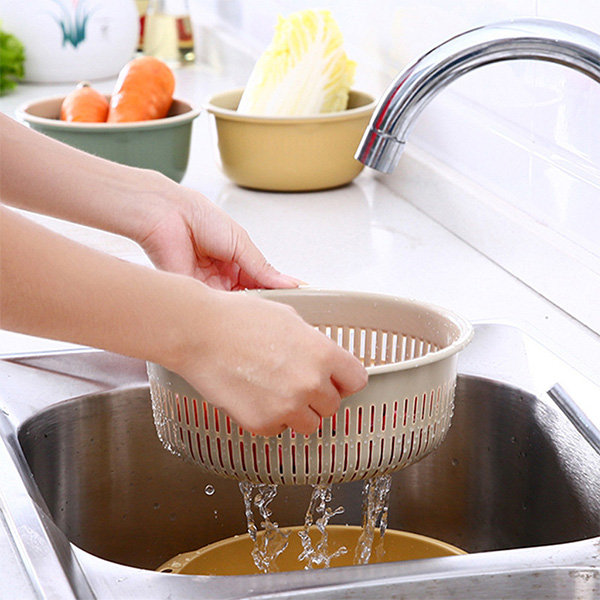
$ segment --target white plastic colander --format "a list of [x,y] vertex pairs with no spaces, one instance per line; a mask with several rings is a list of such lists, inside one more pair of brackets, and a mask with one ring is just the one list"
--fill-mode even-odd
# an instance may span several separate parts
[[212,406],[180,376],[154,363],[148,363],[153,412],[158,435],[166,448],[221,476],[257,483],[274,484],[329,484],[363,479],[392,472],[414,463],[436,449],[446,437],[453,411],[457,355],[472,338],[473,330],[468,321],[442,308],[416,301],[378,294],[300,289],[260,292],[263,297],[292,305],[303,318],[363,361],[369,374],[369,384],[360,392],[344,400],[335,416],[323,419],[318,432],[308,436],[297,434],[289,429],[274,437],[262,437],[241,429],[222,411]]

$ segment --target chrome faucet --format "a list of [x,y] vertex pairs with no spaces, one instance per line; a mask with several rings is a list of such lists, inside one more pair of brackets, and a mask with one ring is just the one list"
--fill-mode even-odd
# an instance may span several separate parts
[[557,63],[571,67],[589,76],[600,83],[600,36],[584,29],[558,22],[532,18],[523,18],[479,27],[456,36],[436,47],[400,73],[382,97],[358,148],[355,157],[365,165],[386,173],[391,173],[398,163],[409,133],[417,117],[434,96],[454,80],[478,67],[495,62],[518,59],[535,59]]

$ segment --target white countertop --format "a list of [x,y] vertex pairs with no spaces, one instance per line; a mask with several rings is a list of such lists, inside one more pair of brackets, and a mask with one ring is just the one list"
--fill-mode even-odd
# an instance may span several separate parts
[[[372,291],[421,299],[453,309],[474,321],[507,321],[524,329],[558,352],[589,378],[600,384],[600,337],[423,213],[395,191],[387,177],[364,171],[350,186],[330,191],[301,194],[266,193],[242,189],[229,182],[219,170],[208,115],[202,114],[194,123],[191,157],[183,184],[201,191],[224,209],[246,228],[257,245],[277,268],[317,287]],[[120,237],[48,218],[35,216],[37,220],[70,237],[129,260],[148,262],[143,253],[134,243]],[[177,95],[199,105],[213,92],[235,86],[233,79],[196,67],[189,67],[177,73]],[[74,347],[67,344],[0,331],[0,356]],[[15,93],[0,99],[0,110],[12,116],[17,106],[31,99],[64,93],[73,86],[21,84]],[[422,161],[428,157],[409,144],[406,161]],[[440,175],[436,188],[440,203],[444,200],[444,175]],[[113,81],[97,82],[99,90],[110,92]]]

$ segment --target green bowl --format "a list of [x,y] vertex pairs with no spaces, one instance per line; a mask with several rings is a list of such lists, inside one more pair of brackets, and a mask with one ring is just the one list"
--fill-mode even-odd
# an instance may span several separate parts
[[126,165],[157,170],[179,183],[182,180],[187,168],[189,158],[193,120],[198,116],[200,111],[183,101],[175,99],[166,118],[126,123],[90,123],[68,122],[59,120],[60,108],[64,97],[52,97],[31,102],[17,110],[17,117],[35,130],[89,153]]

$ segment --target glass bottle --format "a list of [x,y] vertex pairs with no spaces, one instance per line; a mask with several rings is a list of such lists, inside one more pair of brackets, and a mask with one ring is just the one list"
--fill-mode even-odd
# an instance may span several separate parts
[[193,33],[188,0],[149,0],[144,26],[143,50],[145,54],[154,56],[172,64],[189,64],[194,62],[195,58]]
[[136,0],[136,4],[138,12],[140,25],[139,32],[139,36],[137,50],[139,52],[143,52],[143,43],[145,24],[145,17],[147,12],[149,1],[147,0]]

